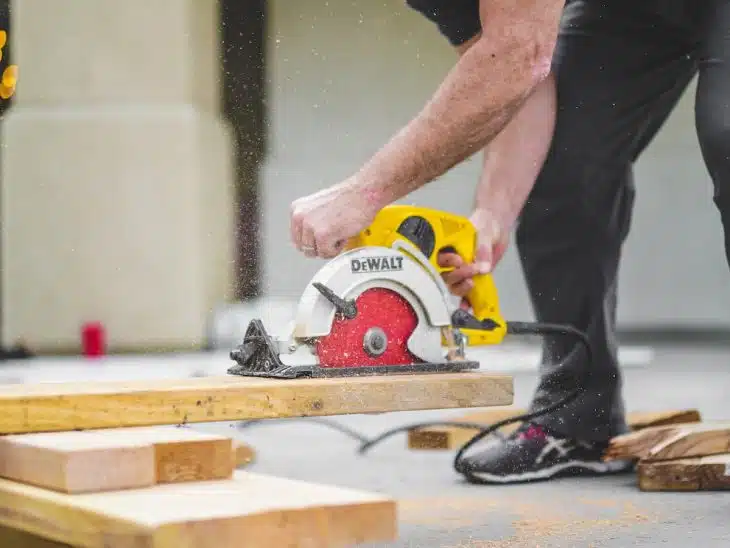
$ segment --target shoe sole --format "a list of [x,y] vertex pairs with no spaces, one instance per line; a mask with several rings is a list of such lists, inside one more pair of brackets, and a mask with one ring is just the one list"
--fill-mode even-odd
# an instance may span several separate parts
[[551,467],[531,472],[501,476],[485,473],[469,471],[463,474],[470,480],[475,478],[483,482],[502,484],[517,483],[546,480],[551,479],[561,474],[574,473],[572,474],[590,473],[594,475],[608,475],[628,471],[632,468],[632,464],[621,461],[605,462],[568,461],[563,463],[557,464]]

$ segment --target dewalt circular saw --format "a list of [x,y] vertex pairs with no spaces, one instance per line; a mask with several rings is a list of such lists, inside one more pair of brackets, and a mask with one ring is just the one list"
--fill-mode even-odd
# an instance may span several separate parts
[[506,335],[569,336],[584,349],[584,365],[574,387],[562,398],[542,408],[488,425],[442,421],[400,426],[364,442],[358,450],[362,453],[394,434],[427,426],[458,426],[479,431],[455,453],[454,464],[456,470],[479,482],[464,466],[464,454],[478,442],[508,424],[530,420],[558,410],[577,398],[585,388],[594,355],[588,336],[574,326],[550,323],[505,321],[500,314],[497,291],[490,274],[473,277],[473,287],[466,297],[470,312],[451,294],[440,276],[449,269],[438,266],[438,255],[445,251],[455,252],[468,263],[473,262],[477,244],[477,232],[467,218],[427,208],[393,205],[381,210],[371,225],[350,241],[343,252],[320,269],[306,287],[299,301],[294,321],[283,337],[271,337],[260,320],[251,320],[241,344],[230,353],[236,364],[227,371],[235,375],[281,378],[361,376],[365,375],[452,372],[478,369],[480,364],[467,358],[466,347],[501,343]]
[[381,210],[369,227],[351,240],[341,254],[325,264],[308,283],[299,301],[294,320],[282,336],[271,336],[259,318],[250,322],[241,345],[231,352],[231,359],[237,362],[228,372],[235,375],[283,378],[353,376],[402,373],[449,372],[478,369],[478,362],[467,359],[465,347],[500,343],[507,332],[507,326],[500,314],[497,292],[491,275],[478,275],[473,280],[473,288],[466,297],[471,309],[467,312],[450,293],[440,275],[450,269],[438,265],[438,253],[449,251],[457,253],[467,262],[473,262],[477,244],[477,232],[468,219],[432,209],[392,204]]

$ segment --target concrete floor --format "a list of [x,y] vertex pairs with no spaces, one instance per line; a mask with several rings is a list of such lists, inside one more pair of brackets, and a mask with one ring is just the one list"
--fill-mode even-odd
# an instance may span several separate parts
[[[696,546],[709,548],[730,546],[730,493],[643,493],[637,490],[634,474],[603,478],[568,479],[531,485],[494,487],[465,485],[451,469],[452,452],[415,452],[405,449],[405,434],[389,439],[363,457],[355,455],[356,442],[320,424],[294,420],[264,423],[239,431],[229,424],[195,425],[201,429],[234,432],[239,438],[253,445],[259,454],[252,470],[281,476],[381,492],[398,498],[400,511],[400,540],[396,543],[367,548],[403,547],[414,548],[476,548],[521,547],[526,548]],[[706,420],[730,419],[730,349],[661,346],[655,348],[655,360],[650,366],[625,368],[627,409],[632,410],[651,410],[698,407]],[[460,412],[442,411],[328,418],[354,428],[368,436],[400,424],[451,416]],[[516,404],[525,406],[536,384],[536,374],[521,371],[515,376]]]
[[[294,419],[260,423],[239,431],[233,423],[195,424],[192,428],[228,433],[252,445],[259,455],[251,471],[384,493],[399,500],[400,534],[397,543],[362,548],[554,548],[687,546],[730,547],[730,493],[643,493],[637,490],[634,474],[604,478],[567,479],[530,485],[494,487],[465,485],[451,469],[452,452],[409,452],[404,433],[387,440],[364,456],[356,455],[357,442],[323,424]],[[706,420],[730,420],[730,348],[653,345],[652,349],[626,348],[624,353],[625,395],[628,410],[646,411],[676,408],[699,408]],[[150,357],[119,356],[90,361],[71,357],[12,362],[0,365],[0,382],[21,382],[169,378],[221,373],[230,364],[225,353]],[[461,410],[332,417],[324,419],[348,426],[369,437],[398,425],[456,416]],[[526,367],[527,356],[505,348],[503,353],[482,356],[482,367],[488,370],[490,361],[501,361],[495,368],[501,372],[512,369],[515,379],[515,405],[527,405],[537,380],[534,367]]]

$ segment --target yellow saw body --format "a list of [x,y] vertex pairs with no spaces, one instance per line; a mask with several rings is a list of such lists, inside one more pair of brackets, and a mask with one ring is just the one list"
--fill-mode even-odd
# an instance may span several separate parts
[[[347,249],[375,246],[390,248],[399,240],[406,239],[420,250],[437,272],[446,273],[453,269],[438,266],[438,254],[443,251],[451,251],[457,253],[467,264],[474,261],[478,240],[478,235],[474,226],[467,218],[446,212],[428,208],[404,205],[390,205],[381,210],[369,227],[348,242]],[[465,328],[460,329],[469,346],[489,345],[500,343],[506,334],[506,323],[500,313],[498,293],[491,274],[484,274],[473,277],[474,285],[466,297],[471,307],[473,316],[478,320],[492,320],[500,326],[488,331]]]

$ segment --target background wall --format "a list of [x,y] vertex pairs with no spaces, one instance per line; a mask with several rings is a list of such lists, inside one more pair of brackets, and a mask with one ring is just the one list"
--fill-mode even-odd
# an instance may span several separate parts
[[220,26],[217,0],[159,0],[151,4],[140,0],[77,0],[65,4],[50,0],[13,3],[11,40],[20,75],[14,105],[2,121],[2,151],[2,340],[8,347],[23,340],[33,351],[62,352],[78,350],[82,323],[100,321],[107,327],[109,350],[195,349],[203,346],[209,312],[216,305],[231,298],[233,283],[234,204],[231,132],[220,111]]
[[[263,289],[267,295],[295,298],[322,262],[301,257],[290,244],[288,234],[288,206],[293,199],[345,178],[423,105],[457,57],[431,24],[404,6],[403,0],[332,2],[324,0],[270,0],[268,58],[269,153],[262,173],[262,235]],[[730,327],[730,278],[722,250],[721,226],[711,201],[711,186],[700,157],[693,126],[694,83],[668,124],[637,166],[638,193],[635,220],[626,252],[621,278],[619,318],[623,326],[689,326]],[[409,197],[408,201],[468,215],[479,166],[474,159]],[[532,317],[515,251],[511,249],[496,273],[504,312],[515,319]]]

